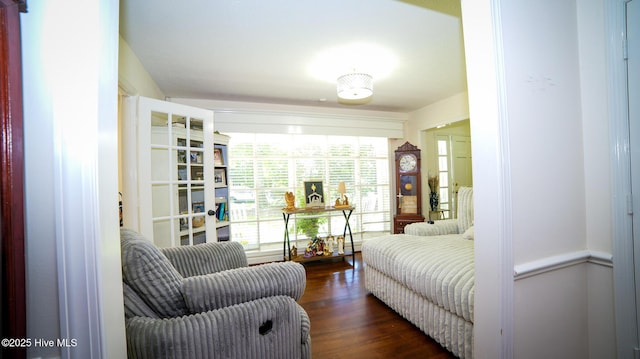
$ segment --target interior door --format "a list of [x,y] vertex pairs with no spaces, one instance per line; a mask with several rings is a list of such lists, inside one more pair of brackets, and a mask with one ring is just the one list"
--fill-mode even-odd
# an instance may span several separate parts
[[452,155],[452,181],[455,188],[462,186],[472,186],[472,167],[471,136],[458,136],[454,135],[451,139]]
[[[125,227],[136,223],[141,233],[150,238],[160,247],[168,247],[197,244],[216,241],[215,215],[215,201],[213,127],[213,111],[142,97],[133,97],[126,100],[125,119],[128,123],[125,127],[125,132],[135,131],[137,135],[129,141],[129,149],[124,151],[130,162],[125,167],[132,172],[137,173],[137,178],[128,178],[124,180],[131,185],[123,187],[123,202],[130,204],[137,202],[136,208],[126,207],[124,211]],[[136,161],[130,156],[137,152]],[[127,214],[127,208],[134,213]]]
[[[630,137],[631,173],[633,204],[633,221],[634,253],[636,305],[636,328],[640,330],[640,308],[637,307],[640,302],[640,100],[640,56],[640,0],[634,0],[627,3],[627,43],[628,58],[627,62],[628,70],[629,121]],[[640,343],[640,334],[637,329],[636,336],[637,334],[636,343]]]

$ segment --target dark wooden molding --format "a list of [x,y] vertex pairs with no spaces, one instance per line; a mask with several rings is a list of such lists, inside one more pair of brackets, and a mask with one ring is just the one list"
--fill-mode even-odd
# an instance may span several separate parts
[[404,144],[400,146],[395,150],[396,152],[396,158],[399,154],[397,152],[400,151],[418,151],[417,153],[419,159],[419,148],[417,146],[413,145],[407,141]]
[[[0,222],[2,230],[0,240],[0,278],[2,282],[2,293],[0,297],[1,338],[26,338],[26,312],[24,202],[23,133],[20,16],[20,12],[26,9],[26,1],[0,0],[0,130],[1,134],[0,145]],[[2,357],[23,358],[27,355],[25,349],[13,349],[1,347]]]
[[0,0],[0,7],[4,7],[17,5],[18,11],[21,12],[27,12],[27,1],[25,0]]

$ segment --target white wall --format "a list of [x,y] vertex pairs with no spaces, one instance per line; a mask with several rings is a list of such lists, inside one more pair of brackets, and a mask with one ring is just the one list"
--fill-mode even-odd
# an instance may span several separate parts
[[581,1],[488,1],[462,2],[467,61],[473,149],[476,220],[476,290],[476,356],[484,358],[507,357],[527,358],[550,357],[615,357],[611,268],[610,202],[607,123],[605,113],[607,93],[604,78],[602,2],[597,0]]
[[415,145],[420,145],[420,133],[425,130],[450,123],[466,119],[469,119],[468,92],[463,92],[437,102],[413,112],[409,113],[409,120],[405,128],[405,139]]
[[123,38],[119,35],[118,70],[118,78],[119,86],[129,95],[138,95],[162,100],[165,99],[165,95],[144,67],[135,54]]
[[[29,12],[21,15],[23,58],[25,152],[27,337],[34,343],[27,353],[28,357],[121,358],[126,357],[117,207],[117,144],[116,127],[118,0],[35,0],[29,2]],[[68,339],[72,347],[45,347],[35,345],[35,339],[55,340]],[[68,16],[82,8],[82,16]]]
[[[611,139],[609,128],[611,119],[608,120],[607,85],[607,43],[605,13],[605,0],[577,0],[577,13],[581,106],[585,192],[585,221],[586,247],[593,252],[601,252],[600,255],[612,258],[613,244],[611,215],[612,211],[611,156]],[[588,299],[587,306],[588,328],[588,350],[591,358],[613,357],[616,350],[613,274],[612,264],[609,259],[605,265],[590,265],[587,272]]]

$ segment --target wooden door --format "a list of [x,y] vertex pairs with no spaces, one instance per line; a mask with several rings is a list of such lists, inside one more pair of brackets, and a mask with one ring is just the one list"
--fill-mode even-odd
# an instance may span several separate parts
[[464,136],[454,135],[451,137],[452,169],[452,179],[453,187],[456,189],[461,186],[472,186],[472,163],[471,140],[471,136]]

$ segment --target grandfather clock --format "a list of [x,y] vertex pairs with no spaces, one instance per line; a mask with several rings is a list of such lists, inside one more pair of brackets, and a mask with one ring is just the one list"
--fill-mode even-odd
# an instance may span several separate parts
[[395,154],[396,192],[396,214],[394,217],[394,233],[404,233],[404,227],[411,223],[424,221],[424,217],[421,212],[421,182],[420,159],[420,149],[406,141],[404,144],[396,149]]

